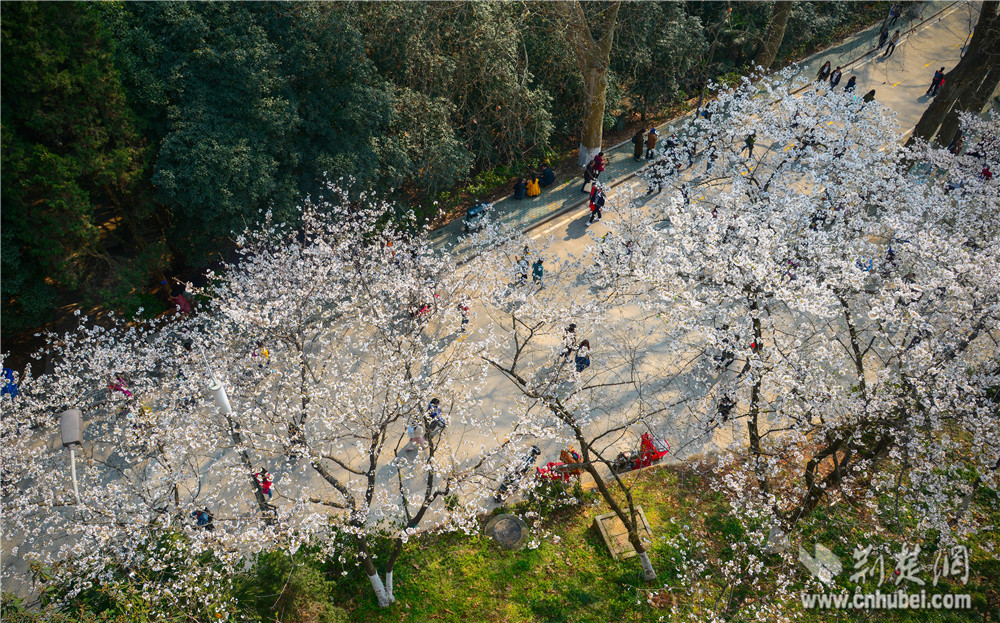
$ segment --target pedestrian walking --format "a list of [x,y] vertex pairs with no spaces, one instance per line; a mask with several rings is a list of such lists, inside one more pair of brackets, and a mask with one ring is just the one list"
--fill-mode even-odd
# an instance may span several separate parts
[[830,78],[830,85],[831,89],[835,89],[841,80],[842,76],[841,66],[837,66],[835,70],[831,73]]
[[737,404],[735,400],[728,394],[723,396],[718,405],[717,410],[717,415],[720,419],[722,423],[726,423],[728,421],[730,414]]
[[596,192],[593,195],[590,204],[590,209],[591,213],[587,224],[591,224],[602,219],[602,210],[605,203],[605,198],[603,190],[599,185]]
[[445,428],[447,423],[443,415],[440,405],[440,399],[435,397],[430,402],[428,406],[428,436],[432,437]]
[[942,67],[936,71],[932,79],[930,86],[925,94],[932,97],[936,96],[940,88],[944,83],[944,67]]
[[985,164],[982,169],[980,174],[980,178],[988,182],[992,179],[992,173],[988,164]]
[[272,498],[273,492],[272,486],[273,484],[273,479],[266,468],[261,468],[261,470],[253,475],[263,494],[267,496],[269,500]]
[[537,283],[540,288],[544,288],[543,279],[544,272],[543,261],[540,257],[532,265],[532,279],[533,283]]
[[741,152],[745,149],[748,153],[748,158],[753,158],[753,151],[756,140],[756,130],[748,134],[745,140],[745,145]]
[[553,184],[555,180],[555,175],[553,170],[548,162],[544,162],[542,166],[541,177],[541,181],[540,183],[542,188],[545,188]]
[[875,93],[876,93],[875,89],[871,89],[870,91],[863,96],[863,102],[866,103],[872,102],[875,98]]
[[638,131],[632,138],[632,142],[634,146],[633,156],[634,160],[638,162],[642,160],[645,129],[643,128]]
[[576,325],[573,322],[564,329],[562,341],[563,341],[564,351],[561,353],[560,358],[565,358],[576,350],[577,344]]
[[415,422],[410,424],[407,428],[410,444],[418,448],[422,448],[426,446],[425,433],[424,425]]
[[589,341],[585,339],[581,341],[576,353],[574,360],[575,368],[577,373],[583,372],[591,363],[589,355],[590,347]]
[[516,264],[517,272],[520,278],[522,284],[527,284],[529,264],[527,259],[523,257],[517,259]]
[[458,308],[461,318],[461,332],[466,332],[466,327],[470,321],[469,307],[467,303],[462,302],[458,304]]
[[599,176],[605,169],[606,162],[604,156],[604,152],[602,151],[595,156],[593,161],[595,169]]
[[889,32],[887,27],[883,24],[880,29],[879,38],[877,49],[881,49],[885,44],[889,36]]
[[898,3],[894,3],[890,8],[888,15],[889,23],[887,24],[891,27],[897,20],[901,14],[901,7]]
[[900,31],[897,29],[889,40],[884,57],[891,57],[894,50],[900,39]]
[[830,75],[831,71],[831,62],[827,61],[821,68],[817,76],[817,81],[822,82],[826,81]]
[[537,176],[532,175],[528,181],[526,187],[526,193],[529,198],[535,197],[539,195],[541,191],[539,183]]
[[584,183],[582,188],[582,192],[591,192],[593,183],[596,179],[598,174],[594,167],[593,161],[585,167],[584,174]]
[[650,161],[653,157],[657,141],[658,133],[655,127],[651,128],[646,138],[646,159]]
[[850,93],[854,93],[856,86],[857,77],[852,75],[845,86],[845,92]]

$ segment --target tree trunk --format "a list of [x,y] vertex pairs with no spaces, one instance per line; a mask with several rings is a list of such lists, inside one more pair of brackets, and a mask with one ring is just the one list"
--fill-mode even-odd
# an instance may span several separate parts
[[376,572],[367,576],[370,582],[378,600],[378,605],[383,608],[387,607],[393,603],[394,599],[391,593],[391,574],[387,574],[388,587],[383,582]]
[[957,132],[960,120],[957,112],[962,111],[978,114],[985,106],[1000,84],[1000,64],[993,63],[983,81],[976,90],[967,89],[956,103],[941,125],[937,137],[937,142],[941,145],[949,145]]
[[911,144],[918,138],[930,142],[938,135],[940,127],[966,89],[978,90],[995,62],[1000,48],[1000,23],[997,0],[986,0],[982,6],[980,16],[968,49],[957,66],[945,75],[945,83],[938,95],[919,120],[907,145]]
[[644,573],[644,580],[651,583],[657,579],[657,575],[650,561],[648,554],[642,546],[640,542],[638,546],[633,543],[633,547],[636,548]]
[[390,606],[395,600],[392,591],[392,572],[391,567],[386,573],[386,581],[384,582],[379,576],[374,564],[367,545],[367,539],[362,537],[359,541],[362,564],[364,570],[376,595],[380,607],[384,608]]
[[603,126],[606,103],[607,75],[607,66],[595,68],[590,68],[584,71],[586,94],[585,92],[584,112],[578,163],[581,167],[585,166],[601,151],[603,136]]
[[601,149],[603,136],[603,121],[606,103],[607,73],[616,20],[620,2],[616,1],[608,8],[604,16],[603,33],[599,40],[595,41],[579,0],[554,2],[549,5],[559,13],[565,25],[563,33],[568,44],[572,47],[577,60],[577,64],[585,83],[584,107],[581,131],[581,141],[578,163],[581,167],[586,166]]
[[774,5],[764,45],[754,60],[754,64],[760,66],[765,70],[769,69],[773,63],[782,42],[793,4],[791,0],[778,0]]

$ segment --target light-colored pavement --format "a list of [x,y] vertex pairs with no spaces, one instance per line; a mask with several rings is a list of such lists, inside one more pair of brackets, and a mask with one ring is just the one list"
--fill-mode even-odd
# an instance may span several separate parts
[[[876,49],[880,24],[859,32],[840,43],[804,59],[799,67],[805,75],[815,74],[825,61],[844,67],[841,89],[853,74],[858,78],[856,91],[861,95],[874,88],[879,101],[900,113],[900,126],[905,129],[911,128],[931,100],[923,97],[935,69],[944,65],[948,71],[955,65],[978,17],[978,3],[954,2],[925,2],[914,11],[908,11],[891,26],[890,32],[899,29],[903,35],[892,56],[887,59]],[[580,191],[583,184],[582,175],[571,179],[557,179],[556,183],[536,197],[517,200],[510,196],[494,203],[492,219],[525,232],[544,225],[543,232],[556,231],[550,221],[577,210],[586,210],[586,194]],[[626,141],[606,147],[607,165],[599,180],[606,185],[614,186],[633,178],[648,162],[632,160],[633,145]],[[450,248],[458,257],[466,257],[471,250],[464,240],[463,221],[459,218],[432,231],[430,239],[434,249]],[[692,118],[692,112],[658,126],[661,142]],[[581,232],[577,228],[573,233],[578,237]],[[576,220],[572,217],[559,223]]]

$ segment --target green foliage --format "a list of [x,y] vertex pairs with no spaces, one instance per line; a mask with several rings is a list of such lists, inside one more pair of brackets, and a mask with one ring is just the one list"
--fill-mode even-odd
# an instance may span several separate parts
[[706,52],[708,46],[700,18],[685,13],[683,5],[676,3],[645,3],[625,2],[619,12],[619,23],[612,52],[612,70],[624,93],[629,95],[630,108],[645,114],[665,105],[679,97],[684,86],[684,78]]
[[[423,219],[433,218],[440,207],[453,215],[469,202],[486,198],[538,163],[575,147],[583,106],[583,83],[572,48],[565,42],[563,17],[548,3],[389,2],[367,3],[11,3],[3,19],[2,246],[4,332],[9,333],[49,321],[61,299],[149,313],[162,309],[141,288],[162,279],[162,271],[196,268],[231,249],[230,234],[259,222],[262,211],[271,210],[277,220],[294,221],[303,196],[317,192],[324,177],[346,179],[351,187],[391,190]],[[768,3],[656,3],[628,1],[619,10],[609,71],[605,128],[623,125],[631,114],[653,115],[715,78],[736,79],[761,43],[771,13]],[[796,3],[780,54],[786,58],[885,13],[887,3]],[[584,12],[595,19],[607,3],[584,3]]]
[[252,603],[258,621],[269,621],[331,623],[345,623],[349,620],[345,611],[333,605],[332,596],[335,584],[327,578],[320,561],[311,553],[301,552],[291,556],[283,552],[268,552],[259,558],[253,572],[244,577],[236,596],[243,604]]
[[354,177],[360,186],[392,184],[402,178],[402,149],[389,133],[393,112],[393,99],[366,59],[361,37],[331,5],[262,3],[129,3],[105,7],[105,18],[114,31],[125,82],[157,146],[152,177],[158,199],[172,207],[171,236],[189,261],[199,261],[216,249],[220,240],[256,221],[260,212],[270,208],[279,220],[292,220],[302,196],[317,191],[323,178]]
[[368,55],[380,73],[394,85],[400,116],[397,132],[402,135],[412,170],[411,183],[431,195],[463,178],[472,167],[482,170],[537,154],[547,143],[552,130],[550,101],[547,92],[534,86],[529,64],[522,51],[520,28],[525,26],[522,8],[510,3],[421,2],[351,3],[344,8],[352,23],[363,33]]
[[[2,150],[3,308],[5,332],[29,328],[49,318],[59,290],[85,288],[91,302],[109,288],[129,293],[162,265],[158,233],[151,221],[152,207],[140,193],[148,153],[135,124],[111,57],[107,33],[88,4],[15,3],[5,7],[2,25]],[[141,253],[143,262],[133,261]]]

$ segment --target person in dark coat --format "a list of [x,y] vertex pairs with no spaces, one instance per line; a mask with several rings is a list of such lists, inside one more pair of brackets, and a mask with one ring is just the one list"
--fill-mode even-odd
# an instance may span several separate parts
[[874,88],[867,93],[863,97],[863,101],[866,103],[873,101],[875,98],[875,94],[876,92]]
[[831,71],[831,64],[828,60],[821,68],[817,76],[817,81],[822,82],[827,80],[830,75]]
[[845,86],[845,92],[849,93],[854,92],[856,87],[856,83],[857,77],[852,75]]
[[889,32],[887,26],[883,25],[880,30],[879,39],[877,49],[881,49],[885,44],[889,36]]
[[900,39],[900,31],[897,29],[889,40],[884,57],[890,57],[894,51],[896,46]]
[[591,224],[602,219],[602,209],[605,202],[604,190],[598,187],[597,192],[593,194],[590,205],[591,214],[587,224]]
[[649,160],[653,159],[655,149],[658,135],[656,128],[651,128],[646,138],[646,159]]
[[551,167],[548,162],[544,162],[542,167],[540,187],[544,188],[554,183],[555,177],[554,173]]
[[835,70],[831,73],[830,78],[830,83],[831,89],[835,88],[841,80],[842,76],[841,66],[837,66]]
[[940,88],[944,83],[944,67],[942,67],[936,71],[932,79],[930,86],[925,94],[931,96],[936,96]]
[[527,183],[524,178],[518,178],[514,186],[513,198],[519,200],[524,198],[526,194]]
[[582,192],[588,192],[587,185],[593,183],[597,178],[597,171],[595,170],[593,162],[591,162],[585,167],[584,174],[584,184],[582,188],[581,187]]
[[641,162],[643,154],[645,128],[641,129],[633,136],[632,141],[634,146],[633,159]]
[[746,150],[748,154],[748,158],[752,158],[753,151],[756,140],[756,130],[748,134],[745,140],[745,147],[740,151]]

